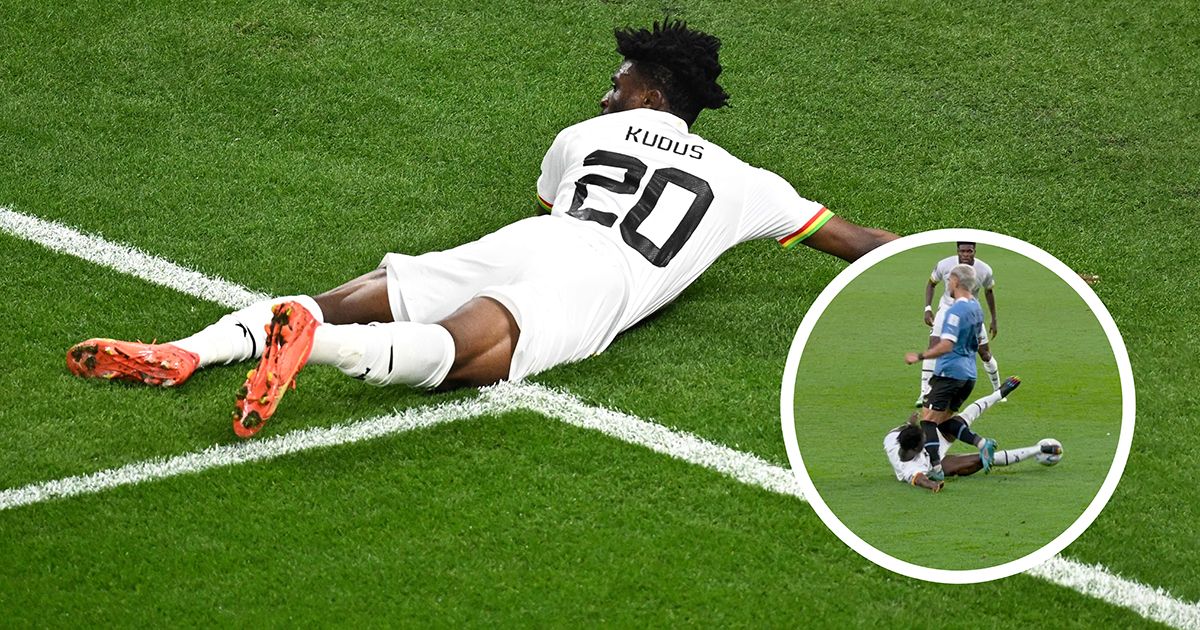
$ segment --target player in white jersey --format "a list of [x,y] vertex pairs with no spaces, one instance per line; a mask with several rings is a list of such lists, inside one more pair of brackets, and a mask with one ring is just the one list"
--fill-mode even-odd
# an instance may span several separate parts
[[[997,314],[993,289],[995,284],[992,268],[976,256],[976,242],[957,242],[957,254],[940,260],[935,266],[925,286],[925,305],[924,316],[925,324],[931,327],[928,346],[931,350],[940,339],[945,312],[954,302],[946,278],[953,267],[959,264],[971,265],[975,270],[977,281],[972,294],[979,301],[981,291],[985,297],[990,316],[990,326],[980,328],[978,353],[994,392],[999,389],[1001,384],[997,362],[990,349],[990,340],[998,334]],[[922,363],[920,390],[915,406],[920,407],[930,390],[930,380],[933,374],[935,359],[926,359]],[[945,283],[945,288],[935,315],[931,306],[935,287],[940,283]]]
[[[975,421],[990,407],[1019,386],[1021,380],[1012,376],[1002,384],[1002,388],[973,402],[947,422],[939,425],[937,452],[945,476],[969,476],[982,470],[987,472],[991,466],[1008,466],[1042,455],[1062,455],[1062,445],[1055,440],[1042,440],[1036,445],[996,452],[990,462],[981,455],[946,455],[951,443],[957,440],[969,443],[976,437],[972,430]],[[945,487],[942,475],[933,473],[935,468],[925,446],[928,437],[917,423],[917,415],[915,412],[905,424],[894,428],[885,435],[883,447],[897,480],[938,493]]]
[[618,51],[625,57],[601,103],[602,116],[569,127],[557,135],[544,159],[536,190],[547,215],[524,219],[475,241],[449,250],[418,255],[387,254],[379,268],[324,294],[274,299],[236,311],[194,335],[170,344],[144,344],[92,338],[68,351],[68,368],[80,376],[119,379],[165,386],[181,384],[199,367],[262,358],[238,395],[233,425],[237,434],[246,438],[259,430],[305,363],[334,365],[347,374],[376,385],[401,384],[425,388],[486,385],[505,379],[514,380],[604,351],[616,335],[673,300],[723,252],[746,239],[775,238],[785,247],[799,243],[851,261],[896,236],[841,220],[819,204],[801,198],[787,182],[771,172],[749,166],[688,129],[702,110],[723,107],[728,97],[717,83],[719,40],[676,21],[644,29],[617,29]]
[[590,239],[600,240],[621,263],[626,304],[615,322],[615,335],[673,300],[723,253],[738,243],[758,238],[774,238],[787,245],[815,232],[834,216],[820,204],[801,198],[785,180],[770,171],[754,168],[688,130],[687,124],[674,114],[653,109],[642,108],[610,113],[562,130],[545,157],[538,185],[539,198],[554,217],[578,219],[569,226],[584,229]]

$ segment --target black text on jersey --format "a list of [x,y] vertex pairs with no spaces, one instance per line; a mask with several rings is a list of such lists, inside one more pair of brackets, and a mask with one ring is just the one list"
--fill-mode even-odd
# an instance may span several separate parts
[[625,141],[638,142],[644,145],[671,152],[681,156],[685,156],[696,159],[701,159],[703,155],[703,146],[680,143],[669,137],[651,133],[642,129],[636,129],[630,126],[625,137]]

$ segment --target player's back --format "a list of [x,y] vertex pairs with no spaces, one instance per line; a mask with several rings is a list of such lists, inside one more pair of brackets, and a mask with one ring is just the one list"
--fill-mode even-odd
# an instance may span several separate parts
[[788,183],[771,172],[750,166],[718,146],[689,131],[684,121],[669,113],[650,109],[638,109],[601,116],[576,124],[560,133],[544,160],[537,191],[556,217],[571,221],[607,240],[629,269],[630,297],[620,328],[626,328],[674,299],[727,249],[746,240],[765,237],[786,238],[808,223],[813,231],[831,215],[819,204],[800,198]]
[[979,302],[974,299],[958,298],[948,309],[942,331],[942,339],[949,338],[954,342],[951,351],[939,357],[935,363],[934,374],[964,380],[974,380],[977,376],[975,357],[979,344],[979,332],[982,328],[983,314]]

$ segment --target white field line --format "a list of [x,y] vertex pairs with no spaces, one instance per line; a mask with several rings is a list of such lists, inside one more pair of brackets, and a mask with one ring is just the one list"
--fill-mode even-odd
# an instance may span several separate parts
[[711,442],[689,433],[673,430],[662,425],[627,414],[588,404],[570,394],[533,384],[522,384],[503,391],[502,395],[511,400],[516,407],[528,409],[575,426],[595,430],[622,441],[643,446],[651,450],[722,473],[742,483],[760,487],[773,492],[804,499],[800,486],[791,470],[774,465],[754,455]]
[[[722,473],[740,482],[804,500],[800,490],[790,470],[745,453],[624,413],[589,405],[572,395],[539,385],[504,383],[481,390],[481,396],[471,400],[417,408],[343,425],[294,431],[279,436],[229,445],[215,445],[203,451],[135,463],[117,468],[0,491],[0,511],[51,500],[101,492],[110,489],[254,461],[261,461],[308,450],[348,444],[477,417],[527,409],[579,427],[595,430],[622,441],[642,446],[677,459]],[[1059,556],[1027,572],[1031,575],[1115,605],[1125,607],[1146,618],[1181,629],[1200,628],[1200,604],[1183,602],[1161,589],[1117,576],[1100,566],[1088,565]]]
[[466,401],[416,408],[347,424],[301,430],[258,440],[212,446],[202,451],[165,458],[152,459],[90,474],[69,477],[0,491],[0,511],[55,499],[95,493],[119,487],[248,462],[271,459],[301,451],[352,443],[471,418],[526,409],[581,427],[596,430],[626,442],[643,446],[678,459],[712,469],[747,484],[804,499],[791,472],[752,455],[710,442],[699,437],[619,412],[587,405],[572,395],[534,384],[502,383],[482,390],[480,397]]
[[54,251],[71,255],[126,274],[132,275],[149,282],[171,288],[183,293],[236,309],[269,298],[266,294],[251,291],[242,286],[188,269],[130,246],[110,242],[100,237],[85,234],[67,226],[14,211],[0,205],[0,231],[40,244]]
[[1189,603],[1178,599],[1162,588],[1151,587],[1136,581],[1118,577],[1102,566],[1084,564],[1059,555],[1026,572],[1031,575],[1120,607],[1126,608],[1148,619],[1181,629],[1200,629],[1200,603]]
[[482,398],[467,401],[415,408],[348,424],[294,431],[260,440],[214,445],[202,451],[133,463],[113,469],[59,479],[0,491],[0,511],[56,499],[100,492],[118,487],[249,462],[266,460],[302,451],[358,442],[384,436],[447,423],[495,412],[495,406]]
[[[54,499],[100,492],[113,488],[252,461],[260,461],[306,450],[351,443],[480,416],[527,409],[576,426],[590,429],[721,473],[743,483],[804,500],[802,493],[790,470],[745,453],[627,414],[587,404],[573,395],[533,384],[503,384],[482,390],[478,399],[413,409],[343,425],[297,431],[275,437],[228,445],[215,445],[203,451],[131,464],[118,468],[0,491],[0,511]],[[14,235],[184,293],[235,308],[268,297],[217,278],[211,278],[140,251],[0,206],[0,230]],[[1089,565],[1058,556],[1026,573],[1131,611],[1148,619],[1183,629],[1200,629],[1200,604],[1182,601],[1163,590],[1118,576],[1099,565]]]

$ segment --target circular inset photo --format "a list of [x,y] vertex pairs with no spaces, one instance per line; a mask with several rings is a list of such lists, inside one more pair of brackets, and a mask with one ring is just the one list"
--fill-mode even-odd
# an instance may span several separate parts
[[847,268],[818,298],[802,322],[789,355],[781,399],[784,436],[793,468],[817,514],[844,542],[875,563],[910,577],[949,583],[977,582],[1009,576],[1049,559],[1082,533],[1108,501],[1124,468],[1133,436],[1134,396],[1130,363],[1115,323],[1089,285],[1098,279],[1081,276],[1046,252],[1012,237],[976,230],[940,230],[903,238],[875,251]]

